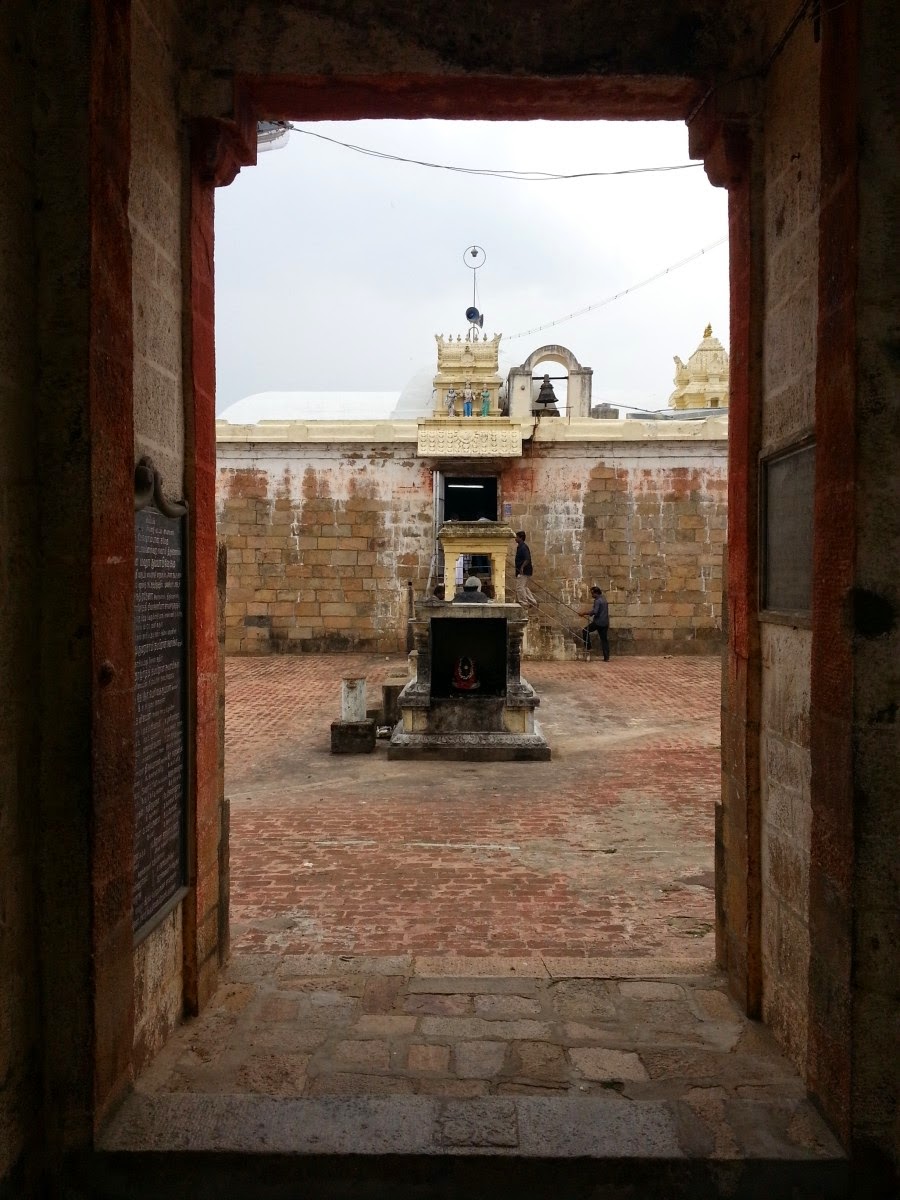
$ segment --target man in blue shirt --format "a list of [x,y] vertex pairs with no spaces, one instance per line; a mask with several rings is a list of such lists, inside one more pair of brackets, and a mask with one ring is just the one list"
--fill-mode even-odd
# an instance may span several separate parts
[[608,603],[599,587],[593,585],[591,592],[593,602],[590,612],[581,614],[589,619],[589,623],[582,631],[582,636],[586,653],[590,652],[590,635],[594,630],[598,633],[605,662],[609,661],[609,653],[608,632],[609,624]]

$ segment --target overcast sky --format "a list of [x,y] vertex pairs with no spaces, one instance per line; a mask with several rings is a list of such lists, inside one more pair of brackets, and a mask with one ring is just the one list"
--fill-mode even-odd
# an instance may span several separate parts
[[[539,182],[478,177],[366,156],[294,131],[285,148],[260,154],[257,167],[243,169],[231,186],[216,193],[217,412],[255,392],[312,390],[399,391],[414,372],[436,367],[434,333],[466,333],[465,309],[472,303],[472,274],[463,261],[467,246],[478,243],[488,255],[476,281],[486,334],[502,333],[501,368],[508,369],[543,344],[561,343],[593,371],[593,398],[649,408],[663,407],[673,387],[673,356],[693,353],[707,323],[728,346],[728,248],[722,244],[664,278],[579,318],[521,337],[513,336],[600,301],[643,280],[727,235],[726,192],[710,186],[701,167],[661,174]],[[386,153],[456,166],[572,173],[688,163],[686,127],[679,123],[448,122],[425,120],[313,123],[306,129]]]

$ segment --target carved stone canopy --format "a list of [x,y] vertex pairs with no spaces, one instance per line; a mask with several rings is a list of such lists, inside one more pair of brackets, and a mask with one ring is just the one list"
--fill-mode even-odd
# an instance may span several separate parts
[[[435,334],[438,360],[438,371],[434,378],[434,413],[451,418],[463,414],[463,396],[467,387],[473,391],[473,415],[482,415],[484,406],[487,410],[486,415],[499,415],[499,392],[502,381],[499,371],[499,346],[502,335],[496,334],[489,340],[486,334],[479,340],[476,333],[464,339],[460,334],[455,337]],[[487,391],[486,407],[481,395]]]
[[513,530],[506,524],[488,521],[470,522],[453,521],[445,523],[438,532],[438,538],[443,549],[446,570],[450,571],[460,555],[485,555],[491,558],[491,578],[497,598],[502,601],[505,596],[507,552],[515,537]]

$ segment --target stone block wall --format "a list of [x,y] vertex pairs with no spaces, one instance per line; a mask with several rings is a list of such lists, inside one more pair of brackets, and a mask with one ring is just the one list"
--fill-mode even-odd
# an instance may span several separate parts
[[[769,79],[763,159],[765,164],[764,227],[767,248],[763,317],[765,336],[762,370],[762,451],[765,456],[813,432],[815,421],[817,288],[819,217],[819,51],[811,37],[791,40]],[[775,623],[761,613],[762,709],[760,733],[762,1015],[802,1071],[806,1066],[809,956],[810,780],[810,694],[811,634],[808,628]],[[790,16],[786,2],[771,17],[773,31]]]
[[[130,170],[129,220],[132,243],[132,303],[134,318],[134,433],[135,461],[148,454],[160,472],[167,497],[174,500],[184,497],[184,412],[182,342],[182,223],[180,197],[182,185],[184,145],[177,109],[177,68],[180,22],[174,0],[133,0],[131,13],[134,50],[131,117],[132,151]],[[180,905],[134,949],[134,1064],[137,1071],[156,1053],[180,1019],[183,1006],[182,912]]]
[[722,557],[727,534],[726,444],[724,439],[699,446],[684,442],[622,442],[541,445],[501,477],[502,502],[510,505],[509,523],[528,532],[537,582],[580,612],[590,607],[589,587],[601,586],[610,604],[611,638],[618,653],[710,653],[718,649],[721,638]]
[[762,816],[761,839],[762,904],[761,927],[763,978],[763,1015],[797,1064],[805,1063],[807,1030],[806,1011],[810,946],[808,927],[811,812],[810,801],[811,763],[809,749],[810,727],[809,719],[811,632],[773,624],[763,625],[762,650],[762,700],[765,717],[760,736],[760,763]]
[[[226,653],[257,653],[360,649],[389,653],[406,649],[407,580],[418,598],[425,594],[433,548],[433,467],[408,444],[263,445],[224,439],[219,444],[218,501],[219,534],[227,545]],[[614,645],[620,653],[714,652],[720,644],[722,554],[726,537],[725,439],[695,443],[681,441],[540,444],[498,472],[498,500],[505,523],[527,530],[535,567],[535,582],[578,612],[588,607],[590,585],[598,583],[609,596]],[[571,628],[584,624],[575,613],[568,613]],[[468,474],[493,473],[470,463]]]
[[363,649],[390,654],[406,648],[407,579],[419,596],[427,583],[432,543],[431,472],[415,458],[412,447],[341,446],[329,448],[299,448],[295,455],[282,446],[269,452],[228,454],[220,460],[218,484],[219,534],[226,544],[228,557],[225,618],[225,653],[255,653]]
[[130,177],[129,222],[132,241],[132,273],[135,340],[134,353],[134,420],[135,460],[146,454],[153,458],[169,498],[183,498],[184,438],[182,339],[182,274],[183,236],[180,200],[185,149],[177,105],[179,20],[175,0],[132,0],[132,40],[135,49],[132,84],[132,151]]

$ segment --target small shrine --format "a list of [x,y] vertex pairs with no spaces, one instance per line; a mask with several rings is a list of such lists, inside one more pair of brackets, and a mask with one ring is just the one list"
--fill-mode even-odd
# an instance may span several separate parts
[[707,325],[702,340],[685,365],[679,357],[675,355],[676,372],[674,378],[675,388],[668,400],[669,407],[677,410],[718,409],[727,409],[729,398],[729,367],[728,354],[721,342],[713,335],[711,325]]
[[527,617],[519,604],[444,602],[431,598],[416,604],[412,629],[415,654],[415,673],[397,698],[401,716],[388,746],[388,759],[436,759],[478,761],[549,760],[552,753],[534,716],[540,702],[533,688],[520,675],[522,644]]
[[[450,565],[449,576],[452,580],[452,567],[460,556],[481,556],[490,560],[490,570],[489,577],[496,597],[503,598],[506,593],[506,567],[509,548],[516,536],[508,524],[492,522],[448,521],[441,526],[437,536],[443,552],[443,562]],[[445,581],[449,577],[445,565]]]

